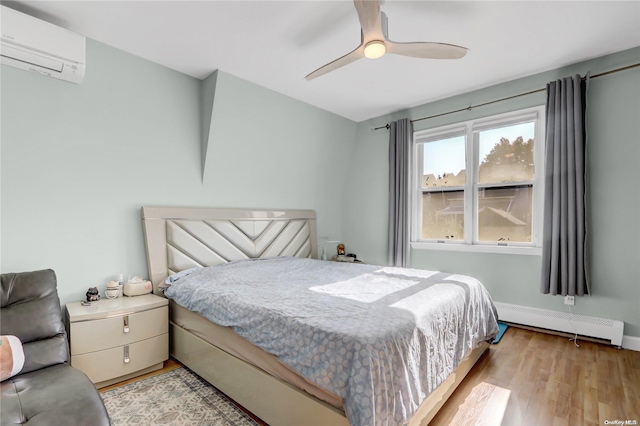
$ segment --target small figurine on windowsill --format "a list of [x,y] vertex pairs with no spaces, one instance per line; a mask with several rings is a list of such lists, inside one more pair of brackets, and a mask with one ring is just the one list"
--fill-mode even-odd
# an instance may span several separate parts
[[96,287],[91,287],[93,288],[89,288],[86,294],[86,301],[89,302],[97,301],[101,298],[100,297],[98,290]]

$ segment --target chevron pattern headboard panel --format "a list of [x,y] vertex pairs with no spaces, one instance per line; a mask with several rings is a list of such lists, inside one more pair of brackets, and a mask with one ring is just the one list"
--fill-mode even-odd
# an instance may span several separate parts
[[280,256],[317,257],[316,216],[314,211],[302,210],[285,211],[184,208],[143,207],[142,211],[149,275],[154,285],[154,291],[158,294],[157,287],[171,274],[196,266],[211,266],[242,259]]

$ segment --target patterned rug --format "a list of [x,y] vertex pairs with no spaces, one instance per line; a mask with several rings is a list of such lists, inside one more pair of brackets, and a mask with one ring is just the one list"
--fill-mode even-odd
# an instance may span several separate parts
[[113,426],[135,425],[140,426],[152,425],[245,426],[254,426],[258,424],[235,405],[222,393],[185,367],[181,367],[174,370],[131,383],[105,392],[101,394],[112,422]]

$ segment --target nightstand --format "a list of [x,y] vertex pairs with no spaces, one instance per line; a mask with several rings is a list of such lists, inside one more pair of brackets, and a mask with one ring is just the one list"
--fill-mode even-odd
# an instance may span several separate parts
[[67,322],[70,338],[71,365],[83,371],[98,389],[142,374],[162,368],[164,361],[168,359],[168,299],[150,294],[149,295],[108,299],[92,302],[90,306],[82,306],[80,302],[67,303]]

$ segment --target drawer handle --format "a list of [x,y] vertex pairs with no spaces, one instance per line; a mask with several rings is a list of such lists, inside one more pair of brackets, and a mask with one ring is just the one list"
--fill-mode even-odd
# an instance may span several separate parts
[[128,333],[130,331],[129,322],[129,317],[128,315],[123,317],[124,323],[124,327],[123,329],[124,333]]
[[124,363],[126,364],[130,362],[129,351],[129,347],[130,346],[126,345],[124,347]]

